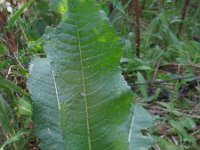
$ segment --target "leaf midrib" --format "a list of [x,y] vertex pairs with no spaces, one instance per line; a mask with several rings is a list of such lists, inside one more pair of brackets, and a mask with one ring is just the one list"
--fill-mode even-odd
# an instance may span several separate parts
[[81,72],[82,83],[83,87],[82,86],[83,90],[82,88],[83,92],[84,93],[80,95],[82,95],[84,99],[85,107],[86,123],[87,127],[88,141],[88,147],[89,149],[87,150],[92,150],[91,142],[90,131],[89,118],[88,111],[88,107],[86,93],[86,87],[85,76],[83,67],[82,54],[81,42],[79,32],[77,25],[76,13],[75,12],[73,1],[68,1],[70,4],[73,10],[74,16],[74,21],[77,35],[78,41],[78,45],[80,54],[80,58]]
[[61,109],[60,100],[58,94],[58,90],[56,81],[55,76],[55,75],[54,71],[50,72],[52,73],[54,83],[55,93],[56,91],[56,96],[58,107],[59,113]]

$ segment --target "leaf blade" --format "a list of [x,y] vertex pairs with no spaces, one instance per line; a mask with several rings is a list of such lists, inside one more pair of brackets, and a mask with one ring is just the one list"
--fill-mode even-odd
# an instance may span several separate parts
[[154,120],[154,119],[141,105],[137,104],[135,104],[134,107],[134,114],[132,119],[131,128],[130,126],[129,141],[129,149],[132,150],[147,150],[153,145],[155,141],[154,140],[151,136],[146,136],[142,135],[141,130],[146,129],[153,126]]
[[19,87],[13,83],[8,80],[4,79],[1,75],[0,77],[0,85],[4,90],[5,87],[11,90],[12,91],[14,91],[18,93],[27,97],[29,97],[29,94]]
[[33,119],[37,127],[35,131],[36,135],[39,137],[42,142],[39,146],[43,149],[49,149],[46,145],[51,145],[50,149],[52,149],[57,147],[61,150],[64,149],[64,145],[62,141],[62,134],[60,134],[61,128],[59,117],[60,117],[60,113],[57,101],[58,101],[56,95],[55,85],[52,73],[49,62],[45,59],[35,58],[32,62],[30,66],[30,73],[31,75],[28,81],[28,86],[30,90],[31,88],[30,92],[32,96],[33,102]]
[[[62,139],[65,144],[64,148],[66,149],[81,150],[79,149],[88,150],[117,149],[121,150],[128,149],[128,130],[124,125],[128,117],[130,112],[132,92],[131,91],[121,74],[119,66],[121,54],[121,46],[119,43],[119,38],[113,30],[104,14],[100,10],[94,1],[90,0],[68,0],[68,12],[64,15],[61,23],[54,29],[51,28],[47,29],[46,38],[46,42],[44,49],[47,55],[47,59],[50,63],[50,70],[54,72],[55,80],[57,87],[58,98],[61,102],[60,119],[58,120],[61,124]],[[29,89],[31,90],[39,88],[37,85]],[[56,98],[55,89],[54,90],[54,103]]]

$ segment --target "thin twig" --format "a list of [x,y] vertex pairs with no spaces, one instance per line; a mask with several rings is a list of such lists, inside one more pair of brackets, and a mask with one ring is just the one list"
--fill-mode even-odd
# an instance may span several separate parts
[[160,63],[161,65],[162,58],[159,58],[159,60],[157,62],[156,68],[153,76],[153,80],[155,80],[157,76],[159,68],[160,68]]
[[162,150],[160,148],[156,143],[153,147],[154,150]]
[[[181,116],[191,117],[191,118],[200,119],[200,116],[198,115],[187,114],[182,111],[181,111],[180,110],[178,111],[179,110],[169,111],[167,108],[162,108],[162,107],[160,107],[158,109],[165,111],[165,112],[170,112],[173,113],[174,115],[179,116],[181,115]],[[157,102],[158,105],[160,105],[160,103],[159,102]],[[162,105],[161,105],[162,106]],[[178,113],[177,113],[178,112]]]
[[178,146],[179,145],[177,140],[175,136],[172,136],[172,140],[174,143],[174,144]]
[[22,64],[20,62],[17,57],[15,53],[12,52],[13,57],[9,55],[7,56],[12,59],[24,70],[26,70]]
[[30,43],[28,38],[26,34],[22,28],[21,27],[22,34],[23,34],[25,39],[28,45]]
[[15,59],[15,60],[22,69],[26,70],[22,64],[20,62],[17,57],[15,53],[13,53],[13,55]]
[[146,83],[139,83],[129,84],[132,86],[143,85],[147,85],[150,84],[148,85],[153,84],[162,84],[175,81],[179,80],[190,79],[196,80],[200,80],[200,76],[194,76],[192,77],[179,77],[167,80],[157,81],[146,81]]
[[6,78],[7,80],[10,74],[11,74],[13,65],[11,65],[8,69],[7,76],[6,74]]

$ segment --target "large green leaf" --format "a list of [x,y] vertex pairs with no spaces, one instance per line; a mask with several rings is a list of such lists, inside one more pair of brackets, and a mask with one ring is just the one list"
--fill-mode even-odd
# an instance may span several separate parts
[[[36,134],[40,140],[41,141],[40,146],[43,149],[47,149],[51,150],[56,149],[56,147],[61,150],[65,149],[65,146],[63,141],[62,132],[62,128],[61,124],[62,122],[61,117],[63,110],[61,110],[59,100],[57,96],[58,93],[56,85],[55,79],[50,68],[50,65],[46,59],[35,59],[32,63],[30,67],[30,70],[31,76],[29,80],[29,85],[28,85],[32,96],[33,102],[33,121],[35,122],[36,126],[36,131],[35,129]],[[63,128],[65,128],[64,125]]]
[[36,134],[40,141],[40,145],[41,149],[53,150],[57,149],[62,150],[128,150],[128,129],[125,125],[130,115],[131,99],[132,95],[130,89],[127,85],[122,76],[119,67],[121,52],[121,46],[119,43],[119,38],[115,33],[104,14],[100,10],[94,0],[68,0],[68,9],[61,22],[56,28],[47,28],[46,41],[44,48],[47,55],[47,59],[35,59],[30,66],[30,76],[28,84],[33,101],[33,119],[36,125]]
[[146,136],[141,133],[141,130],[144,130],[153,126],[153,125],[155,118],[152,117],[141,105],[137,104],[135,104],[134,107],[134,115],[132,119],[131,128],[129,136],[130,146],[129,144],[130,150],[149,150],[149,149],[154,143],[154,139],[150,136]]
[[49,0],[49,5],[50,9],[54,11],[59,12],[62,14],[64,14],[67,10],[67,0]]

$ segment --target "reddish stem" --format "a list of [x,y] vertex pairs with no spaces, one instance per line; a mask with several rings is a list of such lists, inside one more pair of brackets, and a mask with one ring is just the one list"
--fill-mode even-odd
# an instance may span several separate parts
[[181,11],[181,17],[180,15],[181,23],[179,25],[179,33],[182,33],[183,25],[184,20],[186,16],[187,11],[190,4],[190,0],[185,0],[184,3],[184,5]]
[[140,7],[139,0],[134,0],[135,4],[135,17],[136,23],[135,27],[136,37],[136,42],[135,40],[136,44],[136,57],[140,58]]

